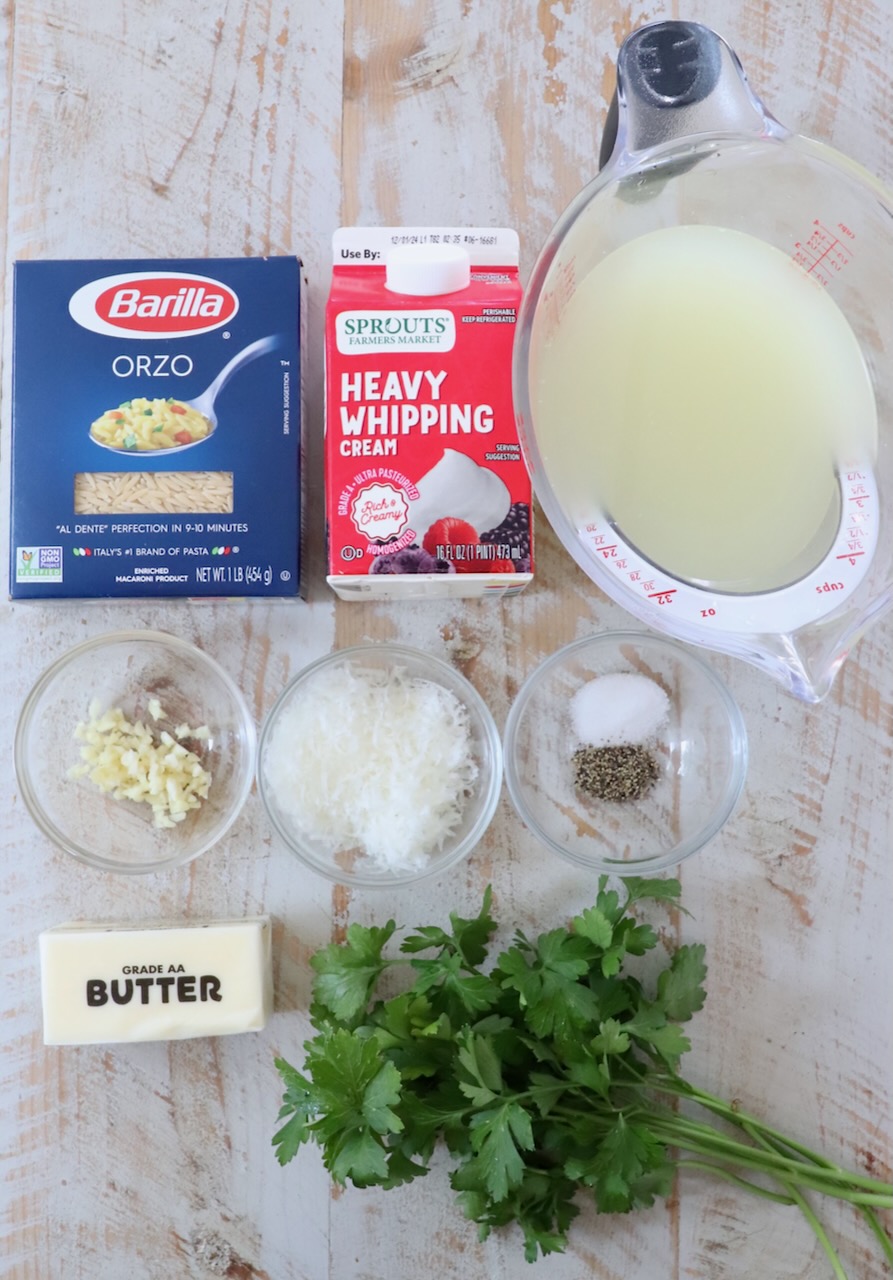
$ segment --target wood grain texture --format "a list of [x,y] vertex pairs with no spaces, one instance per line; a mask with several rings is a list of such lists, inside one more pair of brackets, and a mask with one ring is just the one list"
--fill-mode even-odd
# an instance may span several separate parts
[[[760,0],[608,5],[601,0],[356,0],[313,6],[271,1],[59,1],[4,9],[0,40],[7,90],[0,100],[1,231],[9,258],[300,253],[309,283],[308,370],[310,599],[301,605],[0,605],[0,732],[7,780],[0,815],[3,1189],[0,1275],[21,1280],[368,1280],[517,1280],[531,1274],[513,1234],[478,1244],[453,1203],[442,1159],[428,1179],[395,1193],[333,1191],[314,1150],[280,1170],[269,1147],[280,1096],[273,1055],[298,1059],[308,1025],[309,954],[353,920],[417,922],[474,907],[489,881],[505,928],[546,929],[591,902],[592,883],[545,852],[503,801],[476,854],[449,878],[404,891],[349,892],[301,871],[274,839],[255,796],[220,847],[186,869],[125,883],[78,866],[40,840],[15,789],[10,749],[21,698],[43,667],[81,638],[127,625],[173,629],[211,651],[238,681],[260,721],[291,674],[333,646],[392,637],[448,657],[485,693],[500,726],[525,675],[559,644],[630,619],[588,583],[540,520],[536,584],[513,601],[336,605],[322,579],[322,320],[333,228],[341,223],[464,222],[517,227],[526,274],[559,211],[594,173],[619,41],[642,21],[683,16],[715,25],[738,51],[754,87],[783,122],[834,145],[893,181],[893,13],[873,0]],[[732,823],[680,872],[691,917],[674,925],[675,937],[709,944],[709,1001],[694,1025],[687,1075],[847,1164],[890,1175],[891,964],[893,677],[889,618],[858,644],[826,704],[806,708],[740,662],[710,656],[742,707],[752,741],[748,784]],[[276,1015],[261,1036],[102,1049],[46,1049],[41,1045],[36,933],[62,919],[233,916],[265,910],[275,917]],[[687,1174],[668,1203],[633,1218],[600,1218],[584,1209],[567,1254],[539,1266],[554,1280],[824,1280],[826,1263],[798,1215]],[[828,1217],[852,1280],[880,1280],[886,1273],[854,1214],[831,1208]],[[9,291],[4,306],[2,509],[8,509]],[[7,521],[0,522],[0,555],[6,563]]]

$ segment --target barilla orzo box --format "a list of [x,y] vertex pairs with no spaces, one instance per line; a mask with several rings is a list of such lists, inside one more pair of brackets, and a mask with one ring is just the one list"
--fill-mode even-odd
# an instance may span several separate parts
[[144,597],[293,598],[301,592],[301,263],[295,256],[260,259],[21,261],[14,266],[10,596],[17,599]]
[[512,350],[521,296],[516,232],[504,229],[430,228],[341,228],[333,237],[334,265],[326,318],[326,406],[325,469],[329,584],[342,599],[501,596],[517,593],[531,581],[533,569],[531,484],[518,440],[512,400]]

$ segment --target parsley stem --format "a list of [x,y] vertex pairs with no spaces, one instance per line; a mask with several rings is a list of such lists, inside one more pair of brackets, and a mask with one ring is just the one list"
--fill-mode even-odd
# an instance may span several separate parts
[[802,1193],[796,1186],[790,1184],[785,1181],[781,1185],[789,1187],[790,1191],[802,1213],[808,1222],[827,1257],[837,1280],[848,1280],[847,1275],[834,1248],[829,1239],[823,1225]]
[[[792,1152],[805,1158],[815,1167],[850,1185],[860,1186],[884,1198],[880,1203],[893,1207],[889,1199],[893,1194],[893,1184],[883,1182],[870,1176],[850,1172],[819,1155],[804,1145],[774,1129],[757,1118],[692,1085],[676,1076],[649,1077],[643,1074],[641,1080],[642,1086],[649,1089],[653,1088],[692,1100],[754,1136],[753,1130]],[[672,1112],[673,1121],[683,1120]],[[785,1155],[775,1146],[775,1154]],[[708,1128],[705,1132],[717,1132]],[[631,1082],[628,1087],[637,1087]]]
[[690,1169],[699,1169],[720,1177],[752,1193],[781,1204],[790,1206],[796,1203],[793,1195],[771,1191],[735,1174],[721,1165],[708,1161],[703,1161],[687,1157],[674,1162],[677,1168],[683,1171]]
[[[836,1251],[831,1244],[823,1225],[799,1188],[787,1179],[779,1179],[781,1185],[787,1188],[793,1197],[824,1251],[838,1280],[848,1280]],[[771,1138],[766,1137],[748,1122],[744,1121],[742,1126],[751,1138],[766,1151],[772,1153],[776,1145]]]
[[794,1178],[799,1184],[856,1204],[863,1203],[884,1208],[893,1207],[893,1198],[873,1180],[838,1169],[807,1165],[802,1161],[784,1156],[770,1149],[758,1150],[719,1133],[708,1126],[676,1116],[665,1118],[643,1111],[642,1115],[654,1132],[670,1145],[708,1155],[724,1157],[731,1162],[757,1169],[777,1177]]
[[[888,1262],[893,1266],[893,1243],[881,1225],[873,1209],[868,1205],[860,1202],[857,1206],[880,1245],[883,1253]],[[783,1148],[788,1148],[792,1146],[786,1138],[773,1136],[769,1140],[773,1146],[784,1154]],[[834,1168],[833,1163],[821,1155],[814,1154],[812,1158],[815,1164],[827,1168]]]
[[[724,1134],[710,1125],[686,1118],[666,1109],[647,1106],[622,1110],[627,1119],[640,1119],[666,1145],[748,1168],[779,1179],[793,1180],[800,1186],[848,1202],[868,1212],[872,1207],[893,1208],[893,1199],[884,1185],[869,1177],[852,1174],[828,1162],[821,1165],[788,1156],[761,1143],[762,1150]],[[584,1114],[589,1122],[598,1117],[603,1119],[606,1127],[613,1123],[617,1113],[614,1109],[602,1114],[599,1109],[573,1108],[558,1106],[551,1110],[552,1116],[565,1118],[574,1126]],[[746,1122],[740,1121],[738,1128],[746,1128]],[[756,1141],[756,1134],[748,1134]]]
[[861,1206],[861,1211],[874,1235],[878,1239],[885,1257],[893,1267],[893,1244],[872,1209],[866,1206]]
[[[682,1088],[669,1088],[680,1096],[690,1098],[711,1111],[722,1116],[740,1127],[752,1126],[768,1137],[782,1144],[788,1149],[805,1157],[811,1162],[821,1167],[837,1171],[839,1167],[804,1145],[774,1129],[761,1120],[734,1107],[713,1095],[677,1078],[670,1078]],[[875,1189],[893,1192],[893,1184],[879,1184],[873,1179],[871,1184]]]
[[[893,1208],[893,1184],[848,1171],[723,1099],[689,1084],[677,1071],[688,1041],[680,1026],[703,1005],[706,968],[702,944],[678,946],[650,992],[635,976],[622,973],[624,956],[641,956],[658,944],[658,934],[626,912],[631,905],[650,898],[676,904],[679,881],[626,879],[626,901],[601,877],[595,906],[572,922],[529,941],[519,929],[494,966],[486,961],[494,928],[489,887],[478,916],[467,920],[451,912],[452,933],[432,924],[403,939],[399,959],[382,954],[396,928],[392,919],[382,928],[351,924],[344,943],[325,946],[312,958],[315,1038],[305,1043],[306,1076],[277,1061],[286,1089],[274,1143],[283,1164],[308,1140],[316,1142],[335,1181],[390,1187],[425,1173],[437,1139],[445,1140],[457,1162],[451,1181],[483,1239],[492,1227],[517,1221],[523,1229],[527,1259],[564,1249],[576,1189],[591,1187],[599,1212],[630,1211],[668,1193],[673,1170],[700,1170],[765,1200],[799,1209],[813,1234],[809,1256],[827,1258],[834,1280],[847,1280],[844,1266],[819,1215],[821,1194],[851,1204],[864,1216],[886,1262],[893,1267],[893,1244],[875,1209]],[[378,998],[377,981],[396,965],[409,970],[414,980],[400,996]]]

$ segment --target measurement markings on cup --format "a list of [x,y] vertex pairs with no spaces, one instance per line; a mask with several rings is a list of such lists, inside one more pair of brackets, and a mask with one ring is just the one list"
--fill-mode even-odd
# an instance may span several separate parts
[[819,220],[815,219],[808,240],[795,242],[792,260],[825,287],[848,265],[853,253],[847,242],[855,239],[855,233],[843,223],[839,223],[833,231]]

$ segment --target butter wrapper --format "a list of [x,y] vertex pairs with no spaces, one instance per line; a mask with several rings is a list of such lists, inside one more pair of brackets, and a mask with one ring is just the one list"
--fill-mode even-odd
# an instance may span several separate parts
[[41,932],[39,939],[41,970],[44,1044],[50,1045],[78,1045],[182,1039],[262,1030],[272,1010],[271,922],[267,916],[231,921],[217,921],[179,926],[157,926],[69,923]]

